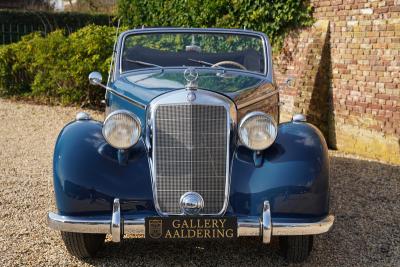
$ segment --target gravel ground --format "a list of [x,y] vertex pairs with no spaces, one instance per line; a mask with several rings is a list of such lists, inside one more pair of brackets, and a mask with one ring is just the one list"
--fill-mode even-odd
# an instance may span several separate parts
[[[152,266],[156,265],[169,266],[193,265],[260,266],[275,266],[286,265],[277,253],[276,242],[264,247],[259,239],[241,239],[233,243],[154,243],[147,243],[142,240],[126,240],[118,245],[107,241],[97,260],[82,262],[68,255],[58,233],[47,228],[45,221],[47,210],[55,210],[52,192],[52,152],[55,140],[63,125],[72,119],[78,110],[74,108],[52,107],[10,102],[0,99],[0,230],[0,266],[109,266],[129,265]],[[312,255],[304,265],[309,266],[400,266],[400,167],[347,156],[331,151],[331,207],[337,218],[332,232],[317,237]],[[90,112],[95,117],[101,119],[102,113]]]

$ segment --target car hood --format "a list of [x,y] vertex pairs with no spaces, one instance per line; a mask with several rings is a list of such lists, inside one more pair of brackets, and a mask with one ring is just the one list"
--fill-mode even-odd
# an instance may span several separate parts
[[[184,77],[184,69],[151,69],[153,70],[131,72],[121,75],[110,87],[125,96],[145,106],[153,99],[162,94],[175,90],[183,89],[187,83]],[[236,71],[217,69],[203,68],[205,69],[197,69],[199,76],[197,80],[198,88],[212,91],[223,94],[234,101],[243,94],[257,88],[266,83],[270,83],[264,76],[241,71]]]

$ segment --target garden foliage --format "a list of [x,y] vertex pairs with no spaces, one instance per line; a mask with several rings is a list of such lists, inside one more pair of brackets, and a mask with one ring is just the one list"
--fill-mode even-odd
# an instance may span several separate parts
[[97,106],[104,95],[104,91],[98,87],[89,85],[87,77],[92,70],[99,70],[105,77],[108,72],[112,50],[115,39],[115,27],[91,25],[83,28],[67,36],[62,30],[57,30],[44,37],[37,33],[24,36],[20,42],[7,45],[0,47],[0,95],[16,95],[32,97],[42,102],[67,104],[78,103],[87,103]]
[[206,0],[200,1],[196,0],[118,0],[118,14],[123,20],[123,22],[131,27],[175,26],[198,27],[244,28],[263,32],[268,36],[275,47],[279,47],[283,41],[285,34],[292,29],[305,26],[309,26],[313,23],[312,14],[312,8],[307,1],[301,0]]
[[[57,30],[44,37],[37,32],[23,37],[21,41],[7,45],[0,46],[0,96],[20,96],[33,98],[37,101],[48,103],[75,104],[88,104],[98,106],[104,95],[104,90],[88,84],[87,75],[94,70],[100,71],[106,79],[115,37],[115,27],[91,25],[83,28],[69,35],[65,30]],[[119,0],[118,5],[119,14],[124,24],[131,28],[144,26],[174,26],[207,27],[244,28],[265,32],[275,47],[279,47],[286,33],[294,28],[311,25],[312,21],[312,11],[307,2],[300,0],[288,0],[284,1],[272,0],[205,0],[201,1],[189,0],[182,1],[178,0]]]

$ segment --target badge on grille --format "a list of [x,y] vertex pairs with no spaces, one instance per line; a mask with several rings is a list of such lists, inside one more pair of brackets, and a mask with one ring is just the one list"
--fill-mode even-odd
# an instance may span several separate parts
[[155,220],[149,220],[149,234],[151,238],[160,238],[162,234],[162,220],[157,220],[153,219]]
[[187,99],[189,102],[193,102],[196,98],[196,94],[193,92],[189,92],[187,95]]
[[201,195],[195,192],[188,192],[184,194],[183,194],[180,199],[180,206],[181,208],[183,213],[189,215],[196,215],[200,213],[204,206],[204,201]]

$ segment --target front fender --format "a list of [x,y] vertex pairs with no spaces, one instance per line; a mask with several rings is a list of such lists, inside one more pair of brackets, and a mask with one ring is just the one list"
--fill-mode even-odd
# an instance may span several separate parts
[[[272,216],[277,217],[289,217],[300,218],[319,217],[327,215],[329,210],[329,164],[326,144],[322,135],[314,126],[306,123],[286,123],[279,126],[278,136],[275,143],[269,148],[261,153],[262,164],[256,168],[254,160],[254,152],[242,146],[238,147],[232,161],[229,214],[259,216],[262,209],[262,203],[266,200],[270,201]],[[134,213],[138,211],[155,213],[152,190],[151,179],[148,157],[142,140],[130,150],[128,164],[122,165],[118,163],[117,150],[108,145],[101,134],[102,124],[95,121],[76,121],[67,125],[61,132],[56,143],[54,155],[54,184],[57,208],[61,215],[110,215],[114,198],[119,198],[121,202],[121,209],[125,214]]]
[[72,122],[64,127],[57,139],[54,152],[53,167],[54,183],[56,202],[58,210],[61,215],[110,215],[114,198],[124,200],[121,204],[121,209],[126,213],[142,210],[150,211],[154,209],[149,165],[146,150],[141,139],[129,152],[128,163],[124,165],[119,164],[117,150],[111,147],[105,140],[102,134],[102,123],[91,120]]
[[[328,214],[329,210],[329,162],[327,145],[321,132],[311,124],[305,123],[290,122],[281,124],[279,126],[277,139],[273,145],[254,158],[254,152],[242,146],[238,147],[233,160],[232,169],[230,199],[230,205],[233,213],[260,216],[264,200],[268,200],[271,206],[272,217],[299,218],[320,217]],[[262,162],[257,168],[255,161]]]

